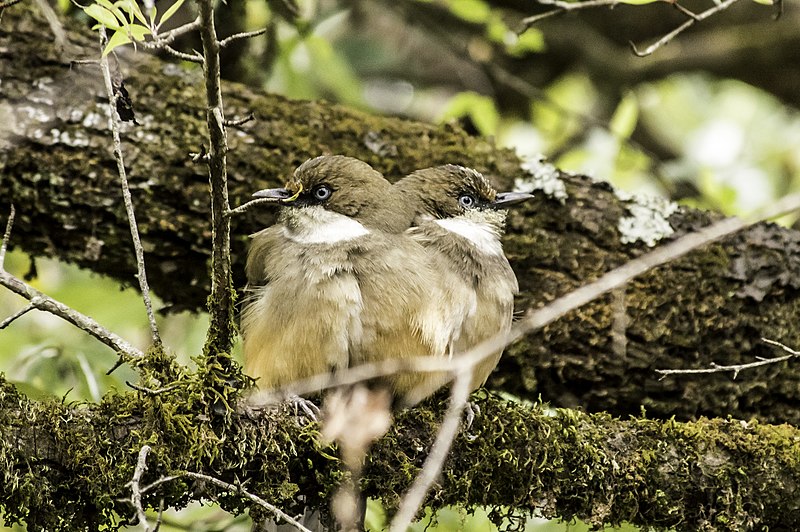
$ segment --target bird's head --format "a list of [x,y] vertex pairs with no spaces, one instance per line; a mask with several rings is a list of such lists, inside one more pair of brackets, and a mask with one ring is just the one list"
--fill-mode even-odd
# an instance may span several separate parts
[[395,185],[412,204],[418,215],[425,215],[440,219],[463,217],[479,222],[502,224],[504,220],[504,209],[533,198],[532,194],[517,192],[508,192],[498,193],[485,177],[478,171],[458,165],[449,164],[415,171]]
[[282,188],[260,190],[252,195],[256,198],[270,198],[280,205],[292,209],[315,207],[340,214],[354,219],[366,226],[384,229],[394,224],[392,214],[392,199],[396,194],[388,181],[368,164],[356,158],[338,155],[316,157],[305,162],[296,169],[293,175]]

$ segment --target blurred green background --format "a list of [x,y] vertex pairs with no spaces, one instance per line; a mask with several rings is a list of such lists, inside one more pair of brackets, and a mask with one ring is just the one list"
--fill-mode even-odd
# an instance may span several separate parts
[[[266,34],[236,43],[223,59],[224,76],[294,98],[323,98],[378,113],[405,116],[430,122],[456,121],[470,133],[487,137],[528,157],[546,156],[563,170],[589,174],[630,192],[656,194],[694,206],[735,214],[758,208],[799,187],[800,174],[800,119],[792,92],[763,74],[764,83],[754,83],[752,71],[735,69],[755,47],[763,61],[752,69],[780,69],[782,42],[776,38],[757,41],[741,28],[772,23],[777,35],[797,10],[784,15],[784,23],[772,21],[770,10],[744,0],[728,15],[710,18],[684,38],[695,46],[681,46],[681,38],[647,59],[636,59],[627,49],[627,39],[650,43],[685,19],[671,7],[648,5],[580,12],[521,31],[523,16],[551,9],[526,2],[470,0],[383,1],[247,0],[218,5],[218,30],[222,36],[266,27]],[[0,370],[31,397],[94,402],[111,389],[123,391],[135,375],[125,366],[106,376],[116,359],[109,349],[48,313],[30,312],[0,333]],[[141,348],[147,348],[148,326],[138,293],[111,281],[54,261],[13,252],[7,257],[7,269],[18,276],[34,272],[33,286],[92,317]],[[158,318],[165,344],[186,364],[199,351],[205,335],[206,315],[181,314]],[[180,512],[167,512],[161,530],[250,530],[246,516],[233,517],[212,506],[194,505]],[[460,509],[441,510],[436,525],[426,521],[414,526],[415,531],[495,530],[480,508],[471,515]],[[528,518],[527,531],[589,530],[586,525]],[[24,306],[22,299],[0,290],[0,320]],[[186,2],[170,22],[174,25],[193,19],[194,4]],[[373,500],[368,521],[374,531],[385,523],[381,508]],[[714,62],[721,34],[734,57]],[[60,10],[91,21],[67,0],[59,0]],[[177,49],[198,48],[196,35],[175,43]],[[688,1],[701,10],[714,4]],[[156,2],[162,14],[172,3]]]

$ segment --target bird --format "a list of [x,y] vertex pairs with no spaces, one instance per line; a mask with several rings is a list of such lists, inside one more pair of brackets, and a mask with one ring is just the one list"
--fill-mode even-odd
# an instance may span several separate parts
[[[426,249],[446,271],[450,278],[450,290],[466,307],[450,348],[450,356],[457,356],[496,335],[508,333],[512,325],[514,297],[519,291],[517,279],[502,249],[501,238],[505,230],[506,209],[533,198],[532,194],[520,192],[498,192],[480,172],[460,165],[449,164],[417,170],[393,185],[399,190],[414,218],[413,226],[406,231],[407,235]],[[470,386],[471,392],[483,385],[499,361],[502,349],[478,363],[473,370]],[[416,384],[411,382],[414,376],[407,377],[406,388],[431,388],[430,375],[416,375]]]
[[[452,344],[458,324],[456,318],[462,305],[448,290],[449,275],[420,243],[405,234],[415,214],[403,204],[401,194],[382,175],[362,160],[340,155],[327,155],[311,159],[300,165],[283,188],[260,190],[252,196],[269,199],[281,206],[277,223],[253,235],[245,267],[248,283],[241,318],[245,373],[256,379],[259,389],[287,389],[293,382],[319,374],[334,374],[352,366],[383,360],[445,355]],[[376,380],[377,385],[391,386],[391,382]]]

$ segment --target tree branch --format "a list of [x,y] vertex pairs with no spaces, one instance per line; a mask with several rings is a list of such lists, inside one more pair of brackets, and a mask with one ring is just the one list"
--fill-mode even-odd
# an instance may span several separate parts
[[[800,526],[800,495],[792,488],[800,482],[799,448],[800,432],[795,427],[716,419],[685,423],[638,418],[619,420],[610,416],[516,404],[490,396],[474,398],[481,412],[466,435],[457,436],[438,483],[425,502],[436,508],[452,504],[494,506],[496,522],[503,507],[568,519],[579,517],[594,525],[628,522],[684,532],[707,528],[722,531],[749,529],[792,530]],[[102,405],[35,404],[24,399],[7,384],[0,384],[0,499],[8,524],[25,515],[31,529],[59,530],[58,522],[95,529],[113,519],[112,509],[125,516],[130,513],[130,483],[143,443],[152,447],[147,469],[141,476],[143,509],[156,508],[163,498],[165,506],[206,494],[202,487],[180,479],[155,484],[160,478],[193,471],[245,489],[291,515],[306,505],[320,509],[339,483],[341,462],[331,459],[332,449],[318,446],[315,425],[300,424],[283,409],[252,416],[234,416],[227,428],[201,418],[206,406],[196,401],[197,392],[189,389],[174,398],[183,408],[164,419],[163,398],[131,395],[107,397]],[[389,433],[373,446],[364,470],[363,492],[393,507],[422,466],[436,434],[443,405],[434,403],[402,413]],[[233,493],[218,498],[224,509],[239,513],[253,503],[244,496]],[[70,489],[46,489],[67,481]]]

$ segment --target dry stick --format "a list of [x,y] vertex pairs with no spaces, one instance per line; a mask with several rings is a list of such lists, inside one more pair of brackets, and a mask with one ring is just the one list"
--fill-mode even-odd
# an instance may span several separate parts
[[457,374],[451,392],[448,408],[439,431],[421,471],[403,498],[399,509],[390,526],[390,532],[405,532],[415,517],[427,494],[429,489],[440,473],[453,441],[459,429],[461,418],[470,393],[470,386],[472,378],[472,367],[468,366]]
[[14,205],[12,204],[10,207],[10,211],[5,230],[3,235],[2,242],[0,242],[0,270],[4,269],[4,262],[7,249],[11,234],[16,212]]
[[[128,220],[137,263],[137,276],[143,300],[150,326],[152,339],[155,348],[160,348],[162,344],[154,314],[146,272],[143,249],[140,238],[125,168],[121,145],[119,117],[117,113],[117,98],[112,82],[107,56],[101,54],[100,64],[109,101],[109,114],[112,133],[114,153],[121,185],[123,198]],[[101,24],[100,30],[101,50],[105,47],[107,41],[105,29]]]
[[229,45],[236,40],[255,37],[266,33],[267,28],[262,28],[262,29],[246,32],[244,32],[232,35],[218,42],[221,49]]
[[[603,275],[598,279],[562,296],[541,308],[527,312],[527,316],[516,323],[508,334],[497,334],[473,348],[451,358],[437,357],[420,357],[404,360],[391,360],[349,368],[334,375],[320,374],[296,382],[286,388],[299,395],[359,382],[404,371],[423,372],[455,371],[464,367],[473,367],[487,357],[503,349],[525,335],[542,328],[572,311],[610,291],[626,284],[636,277],[656,267],[679,258],[700,247],[742,230],[756,223],[800,209],[800,192],[786,197],[759,211],[748,222],[738,218],[727,218],[668,243]],[[266,392],[262,395],[254,398],[259,403],[259,397],[265,398],[264,403],[278,399],[279,395]]]
[[667,375],[701,374],[727,372],[733,372],[733,379],[736,379],[740,371],[751,369],[756,367],[778,363],[800,356],[800,352],[796,351],[781,343],[764,338],[761,340],[771,345],[777,346],[790,354],[778,357],[766,359],[762,358],[754,362],[735,365],[720,365],[712,362],[710,368],[690,369],[664,369],[654,370],[662,377],[658,380],[663,380]]
[[[66,321],[87,332],[119,353],[123,353],[132,359],[144,356],[142,352],[122,338],[103,327],[92,319],[49,297],[7,272],[3,266],[5,251],[9,242],[14,218],[13,205],[0,247],[0,285],[5,287],[30,301],[29,307],[45,311],[60,317]],[[9,323],[20,316],[20,312],[5,321]]]
[[144,357],[143,353],[128,342],[112,332],[106,329],[94,320],[42,293],[4,270],[0,270],[0,285],[5,287],[30,301],[31,306],[39,310],[45,311],[55,315],[83,330],[96,338],[101,342],[118,352],[126,355],[131,358]]
[[251,200],[233,209],[228,210],[226,214],[229,217],[233,215],[237,215],[243,213],[248,210],[252,207],[261,204],[276,203],[276,200],[268,198],[261,198],[259,199]]
[[522,19],[518,33],[521,33],[540,21],[558,14],[571,11],[607,6],[612,8],[622,3],[618,0],[590,0],[582,2],[571,2],[560,0],[537,0],[540,5],[551,5],[556,7],[553,10],[527,17]]
[[145,531],[150,531],[151,529],[147,520],[146,514],[142,505],[142,492],[140,488],[141,477],[147,468],[146,463],[146,459],[151,449],[149,445],[144,445],[139,452],[137,463],[132,480],[130,484],[131,488],[131,503],[134,507],[136,511],[139,523]]
[[251,500],[271,512],[277,517],[285,521],[301,531],[306,532],[312,532],[296,520],[275,506],[260,497],[245,490],[239,485],[232,484],[204,474],[192,472],[184,472],[183,475],[189,477],[206,481],[224,489],[240,494]]
[[648,47],[642,53],[638,50],[634,43],[630,42],[629,44],[634,54],[640,57],[644,57],[650,55],[657,50],[670,42],[675,37],[697,23],[713,15],[726,9],[739,0],[726,0],[717,4],[713,7],[689,19],[674,30],[665,35],[660,39]]
[[212,353],[231,352],[234,333],[231,316],[233,304],[230,253],[230,219],[227,215],[229,208],[226,161],[228,147],[224,123],[224,116],[220,82],[219,42],[216,35],[212,0],[198,0],[201,24],[200,31],[203,47],[205,81],[207,104],[207,123],[210,141],[208,162],[211,193],[212,237],[212,262],[211,269],[212,285],[209,301],[210,325],[204,351]]
[[36,309],[35,303],[32,302],[25,307],[16,312],[7,318],[0,322],[0,330],[1,330],[7,327],[17,319],[23,316],[32,310]]

